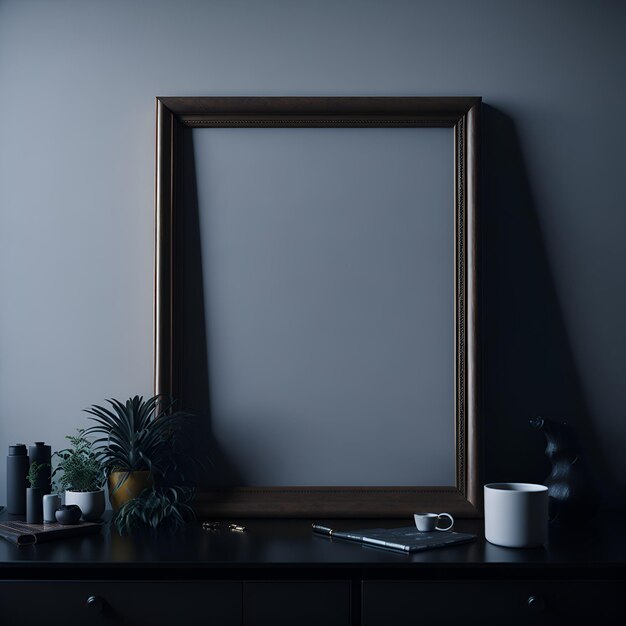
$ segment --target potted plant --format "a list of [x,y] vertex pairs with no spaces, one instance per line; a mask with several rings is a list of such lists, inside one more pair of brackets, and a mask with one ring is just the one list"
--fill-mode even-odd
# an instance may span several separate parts
[[54,457],[59,459],[53,475],[60,473],[60,477],[56,480],[59,490],[65,490],[65,506],[74,504],[80,507],[82,514],[82,519],[86,521],[95,521],[101,518],[105,508],[105,499],[103,487],[106,479],[103,467],[93,449],[93,444],[85,436],[84,430],[79,430],[77,436],[66,436],[72,446],[55,453]]
[[30,465],[26,478],[30,486],[26,490],[26,523],[39,524],[43,523],[43,501],[44,489],[36,487],[41,474],[51,467],[46,463],[41,464],[33,461]]
[[96,424],[87,429],[85,433],[102,435],[94,441],[98,456],[104,466],[109,486],[109,497],[113,508],[116,512],[125,503],[138,497],[144,490],[154,488],[155,481],[178,469],[177,448],[184,419],[190,416],[181,412],[172,412],[173,401],[166,401],[163,397],[155,396],[146,400],[136,395],[123,403],[115,399],[106,400],[111,408],[95,405],[86,410]]

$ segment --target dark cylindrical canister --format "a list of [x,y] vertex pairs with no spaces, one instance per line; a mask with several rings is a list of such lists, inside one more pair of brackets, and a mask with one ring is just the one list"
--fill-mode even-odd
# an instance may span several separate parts
[[32,486],[34,488],[41,489],[43,494],[47,494],[51,493],[51,446],[43,444],[45,442],[35,442],[35,446],[29,446],[30,465],[35,462],[41,465],[46,465],[46,469],[40,472],[36,481]]
[[27,476],[29,468],[29,459],[25,444],[16,444],[9,447],[9,454],[7,457],[7,513],[15,515],[25,515],[26,511],[26,500]]
[[38,524],[43,524],[43,493],[42,489],[34,488],[27,488],[26,493],[27,504],[26,511],[26,519],[27,523]]

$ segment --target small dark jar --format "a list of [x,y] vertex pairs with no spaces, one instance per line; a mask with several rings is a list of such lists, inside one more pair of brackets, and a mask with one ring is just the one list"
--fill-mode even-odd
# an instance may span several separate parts
[[55,517],[58,523],[62,525],[72,525],[77,524],[80,519],[82,513],[80,507],[77,505],[62,505],[57,509],[55,513]]

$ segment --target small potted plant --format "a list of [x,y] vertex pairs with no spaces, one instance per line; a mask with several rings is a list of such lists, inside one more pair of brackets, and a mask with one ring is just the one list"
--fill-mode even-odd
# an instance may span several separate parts
[[95,521],[101,518],[105,509],[105,499],[103,487],[106,479],[103,467],[93,449],[93,444],[86,438],[83,430],[79,430],[77,436],[66,436],[72,446],[55,453],[54,457],[59,459],[53,475],[60,474],[56,482],[60,491],[65,490],[65,505],[76,505],[80,507],[82,514],[82,519],[86,521]]
[[[145,400],[136,395],[123,403],[115,399],[106,400],[111,408],[95,405],[86,410],[96,424],[87,429],[84,433],[102,435],[93,442],[108,478],[110,500],[114,510],[118,511],[122,505],[140,496],[145,490],[154,488],[155,481],[175,472],[180,473],[178,444],[181,440],[183,421],[191,416],[185,413],[172,411],[173,401],[168,401],[158,395]],[[196,462],[194,455],[186,454],[186,460]]]
[[35,487],[42,473],[49,469],[50,465],[46,463],[41,464],[34,461],[30,465],[26,478],[30,486],[26,490],[26,523],[39,524],[43,523],[43,501],[44,489]]

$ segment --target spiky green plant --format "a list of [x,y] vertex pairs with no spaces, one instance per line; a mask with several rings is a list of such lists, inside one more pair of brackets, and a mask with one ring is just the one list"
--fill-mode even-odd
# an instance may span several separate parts
[[114,471],[126,472],[126,475],[118,485],[118,489],[130,472],[148,470],[153,477],[162,477],[172,470],[178,470],[177,447],[184,421],[191,416],[181,412],[172,412],[173,401],[165,399],[161,396],[155,396],[145,400],[138,395],[127,400],[124,404],[115,399],[107,399],[110,409],[96,404],[85,410],[96,424],[85,430],[85,434],[102,435],[94,441],[97,456],[104,466],[107,476]]
[[170,487],[165,489],[145,489],[140,496],[125,503],[114,515],[112,522],[120,534],[130,533],[136,530],[147,528],[175,531],[179,530],[189,521],[195,519],[195,514],[189,503],[193,497],[193,489],[178,487]]
[[54,453],[53,458],[60,459],[53,473],[53,477],[60,472],[60,477],[55,480],[55,487],[60,490],[67,490],[83,492],[97,491],[103,488],[106,478],[103,467],[93,448],[93,444],[85,437],[84,430],[78,429],[78,436],[66,436],[72,446]]
[[26,478],[31,488],[35,485],[39,478],[40,474],[50,468],[50,464],[46,463],[41,464],[35,461],[33,461],[30,465],[28,473]]

